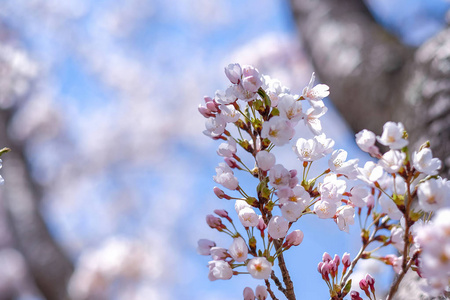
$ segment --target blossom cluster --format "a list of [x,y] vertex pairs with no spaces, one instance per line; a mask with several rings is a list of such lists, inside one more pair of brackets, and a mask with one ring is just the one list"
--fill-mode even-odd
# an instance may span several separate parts
[[[351,262],[347,252],[342,259],[344,268],[339,281],[336,274],[341,258],[324,259],[317,268],[329,287],[331,299],[343,299],[350,291],[350,276],[359,259],[376,259],[393,266],[394,270],[400,274],[392,286],[388,299],[394,294],[404,274],[411,268],[428,277],[430,282],[435,282],[432,271],[421,272],[421,270],[435,270],[422,260],[429,253],[416,238],[421,236],[422,225],[430,220],[433,212],[449,205],[450,199],[450,186],[447,180],[437,176],[442,161],[433,157],[428,144],[423,144],[417,152],[409,153],[407,133],[401,123],[387,122],[380,137],[367,129],[356,134],[356,142],[359,147],[379,161],[368,161],[360,168],[358,159],[348,159],[346,150],[333,148],[335,141],[323,134],[320,119],[327,111],[323,99],[329,95],[329,87],[323,84],[314,85],[315,77],[313,73],[309,83],[300,94],[293,94],[277,80],[261,74],[255,67],[230,64],[224,70],[231,85],[224,91],[216,91],[214,98],[205,97],[205,104],[199,106],[199,112],[207,119],[204,134],[213,139],[222,141],[216,153],[224,159],[216,168],[215,182],[231,192],[225,192],[222,188],[214,187],[214,192],[218,198],[235,201],[236,215],[245,232],[240,231],[227,211],[218,209],[206,217],[207,224],[212,228],[230,235],[233,240],[229,248],[218,247],[214,241],[203,239],[199,241],[198,253],[211,256],[208,276],[210,280],[229,279],[239,274],[249,274],[255,278],[264,280],[268,294],[275,298],[269,282],[270,278],[287,299],[295,299],[293,286],[282,253],[302,243],[304,234],[295,224],[306,214],[316,215],[320,219],[332,219],[342,231],[349,232],[349,226],[354,225],[356,214],[360,221],[362,244],[361,250]],[[289,168],[278,162],[272,150],[287,144],[292,144],[293,154],[299,159],[299,166]],[[239,182],[237,171],[244,172],[259,180],[254,191],[245,191]],[[328,168],[315,177],[310,178],[311,165],[319,159],[328,159]],[[302,137],[293,142],[295,127],[302,122],[315,137],[307,139]],[[375,250],[392,245],[399,251],[399,255],[393,254],[377,256]],[[282,284],[273,271],[276,262],[283,276]],[[243,154],[251,155],[254,165],[246,166]],[[244,298],[252,299],[253,290],[249,288],[244,293]],[[383,154],[379,148],[380,144],[390,149]],[[353,291],[351,297],[357,299],[360,293]],[[445,285],[449,285],[446,270]],[[368,287],[373,288],[373,283],[370,279]],[[367,296],[369,289],[363,289]],[[375,249],[369,250],[376,243]]]

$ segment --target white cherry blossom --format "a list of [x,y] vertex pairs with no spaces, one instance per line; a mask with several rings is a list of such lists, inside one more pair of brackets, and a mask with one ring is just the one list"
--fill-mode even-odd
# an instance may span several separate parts
[[388,122],[384,124],[383,128],[383,132],[381,136],[382,137],[377,137],[377,140],[382,144],[386,146],[388,146],[392,149],[400,149],[408,145],[408,141],[403,138],[404,128],[403,124],[401,123]]
[[293,137],[295,132],[290,122],[278,116],[273,116],[268,122],[264,122],[261,133],[261,137],[269,139],[273,144],[277,146],[281,146],[287,144],[292,137]]
[[233,239],[233,244],[229,247],[228,251],[231,256],[235,261],[239,262],[243,262],[247,259],[248,251],[247,245],[245,241],[242,237],[238,237]]
[[232,277],[233,273],[232,269],[228,263],[222,260],[217,260],[219,261],[210,261],[209,263],[209,267],[210,271],[208,277],[211,281],[218,280],[216,279],[226,280],[230,279]]
[[400,151],[396,150],[391,150],[387,152],[386,152],[379,161],[379,165],[383,167],[386,172],[391,173],[395,173],[399,171],[403,166],[403,163],[406,157],[406,154]]
[[429,148],[423,148],[422,150],[418,152],[414,152],[413,157],[413,164],[414,168],[420,172],[424,173],[428,175],[434,175],[438,174],[438,171],[441,167],[442,163],[440,159],[438,158],[433,158],[432,154],[432,150]]
[[264,257],[255,257],[249,261],[247,265],[247,269],[251,276],[256,279],[268,279],[270,276],[272,269],[272,264]]
[[256,156],[256,160],[258,167],[262,170],[267,171],[271,169],[275,164],[276,160],[276,158],[274,154],[267,151],[259,151]]
[[289,121],[293,124],[297,124],[302,118],[303,117],[302,112],[302,106],[301,101],[297,100],[298,96],[296,96],[288,94],[284,94],[280,96],[278,105],[278,109],[281,117]]
[[235,64],[230,64],[226,67],[225,68],[225,73],[230,82],[234,84],[239,84],[241,80],[242,75],[242,71],[241,66],[237,63],[233,63]]
[[237,179],[234,175],[233,171],[231,169],[227,164],[222,162],[223,163],[219,163],[219,166],[215,169],[217,174],[213,178],[215,182],[231,190],[235,190],[237,189],[239,184]]

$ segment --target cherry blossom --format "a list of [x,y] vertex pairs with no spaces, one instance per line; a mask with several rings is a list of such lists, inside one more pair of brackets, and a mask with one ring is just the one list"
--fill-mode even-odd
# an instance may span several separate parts
[[441,160],[437,158],[433,158],[431,149],[429,148],[423,148],[422,150],[418,152],[414,152],[413,157],[413,164],[414,168],[420,172],[424,173],[428,175],[436,175],[441,167],[442,162],[441,161]]
[[403,124],[401,123],[387,122],[383,127],[383,132],[381,136],[382,137],[377,137],[377,140],[382,144],[386,146],[388,146],[392,149],[397,150],[395,149],[400,149],[408,145],[408,141],[403,138],[404,128]]
[[248,251],[247,245],[245,241],[242,237],[238,237],[234,239],[232,244],[228,250],[229,253],[234,260],[238,262],[243,262],[247,259]]
[[289,228],[289,225],[285,218],[284,218],[280,216],[273,216],[269,222],[268,227],[268,232],[273,239],[277,239],[285,237]]
[[226,67],[225,68],[225,73],[230,82],[234,84],[239,84],[241,80],[242,75],[242,71],[241,66],[237,63],[233,63],[235,64],[230,64]]
[[251,276],[256,279],[268,279],[270,276],[272,269],[272,264],[264,257],[255,257],[249,261],[247,265],[247,269]]
[[287,144],[292,137],[293,137],[295,132],[290,122],[278,116],[274,116],[269,121],[264,123],[261,133],[261,137],[269,139],[273,144],[277,146],[281,146]]
[[213,241],[206,239],[200,239],[198,242],[197,253],[201,255],[209,255],[211,254],[210,250],[211,248],[216,246],[216,243]]
[[270,170],[275,164],[276,160],[275,155],[267,151],[259,151],[256,156],[256,161],[258,166],[261,170],[266,171]]
[[315,79],[315,74],[313,73],[311,77],[310,81],[307,87],[305,87],[302,93],[302,96],[307,100],[312,102],[316,101],[321,100],[326,97],[330,94],[328,85],[323,84],[319,84],[313,87]]
[[209,267],[210,271],[208,277],[211,281],[213,281],[219,279],[223,280],[227,280],[231,278],[233,274],[232,268],[230,267],[229,263],[222,260],[217,260],[219,261],[210,261],[209,263]]
[[238,181],[230,167],[225,163],[219,163],[219,165],[216,169],[216,176],[213,176],[214,181],[219,184],[223,185],[226,189],[227,188],[231,190],[235,190],[237,189],[239,184]]

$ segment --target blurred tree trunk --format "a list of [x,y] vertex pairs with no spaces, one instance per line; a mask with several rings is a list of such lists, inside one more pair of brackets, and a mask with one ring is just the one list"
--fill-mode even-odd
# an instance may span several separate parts
[[[1,187],[0,194],[7,216],[12,246],[18,250],[26,261],[28,272],[26,276],[33,279],[34,285],[45,299],[52,300],[64,300],[69,299],[67,292],[67,284],[73,271],[72,263],[51,236],[40,212],[41,191],[40,187],[31,176],[31,170],[25,156],[25,148],[24,143],[12,139],[8,133],[9,125],[21,101],[15,98],[15,94],[9,94],[8,89],[2,88],[2,99],[10,99],[12,104],[9,108],[0,109],[0,148],[9,147],[12,151],[2,156],[5,168],[1,172],[7,183]],[[4,45],[12,45],[12,48],[18,47],[19,42],[15,38],[14,33],[4,24],[0,22],[0,42]],[[13,77],[15,71],[11,61],[2,61],[0,63],[0,71],[2,77]]]
[[31,178],[29,168],[25,158],[23,146],[10,139],[7,134],[7,127],[12,114],[10,110],[0,111],[0,139],[3,143],[1,147],[6,145],[13,150],[2,157],[5,167],[2,172],[8,183],[2,187],[5,205],[7,210],[12,233],[16,247],[22,254],[36,286],[41,294],[48,300],[64,300],[69,299],[67,292],[67,284],[73,271],[72,264],[51,236],[40,212],[39,205],[41,194],[39,188]]
[[[442,175],[448,178],[450,173],[450,28],[446,28],[415,50],[406,46],[376,23],[363,1],[359,0],[291,0],[292,9],[303,44],[313,63],[315,70],[322,82],[330,86],[332,101],[355,132],[365,128],[381,135],[383,124],[387,121],[402,122],[408,131],[413,145],[430,140],[434,156],[439,157],[443,163]],[[417,275],[409,274],[400,287],[395,299],[421,299]]]
[[291,0],[292,8],[305,50],[310,55],[316,72],[322,81],[330,86],[331,96],[333,102],[355,132],[365,128],[381,134],[383,124],[387,121],[402,122],[409,133],[412,144],[421,143],[429,139],[434,155],[440,158],[443,162],[442,174],[448,177],[450,168],[450,31],[448,27],[417,49],[406,46],[376,23],[362,0]]

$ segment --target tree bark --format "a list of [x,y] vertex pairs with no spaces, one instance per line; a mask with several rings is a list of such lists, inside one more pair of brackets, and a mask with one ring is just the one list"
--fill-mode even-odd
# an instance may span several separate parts
[[441,159],[443,163],[442,174],[448,176],[450,163],[449,151],[450,147],[450,33],[448,28],[444,30],[417,49],[406,46],[376,23],[364,3],[359,0],[336,1],[332,0],[291,0],[292,9],[304,46],[313,63],[315,70],[323,82],[330,86],[331,98],[333,102],[355,132],[365,128],[380,134],[384,123],[388,121],[402,122],[409,133],[412,144],[424,142],[427,137],[431,142],[433,154]]
[[25,258],[28,268],[37,287],[44,297],[49,300],[62,300],[69,299],[67,292],[67,284],[73,271],[73,265],[53,239],[40,213],[39,204],[41,197],[39,188],[32,180],[26,161],[22,145],[14,142],[7,134],[7,127],[12,111],[0,111],[0,140],[3,146],[9,147],[13,150],[2,157],[5,167],[2,172],[7,183],[2,188],[2,192],[16,246]]
[[[409,133],[409,138],[414,149],[426,140],[430,141],[434,156],[439,157],[442,161],[441,175],[450,178],[450,28],[446,28],[416,49],[406,46],[376,23],[362,0],[291,0],[293,14],[305,49],[312,61],[315,71],[323,82],[330,86],[331,98],[334,104],[356,133],[365,128],[380,134],[384,123],[388,121],[402,122]],[[418,276],[409,272],[406,279],[401,283],[396,299],[427,299],[418,289]]]

